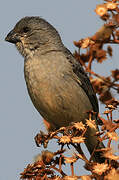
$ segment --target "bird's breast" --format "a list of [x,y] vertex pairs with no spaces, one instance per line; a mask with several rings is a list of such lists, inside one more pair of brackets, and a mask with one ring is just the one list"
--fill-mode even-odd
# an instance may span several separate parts
[[25,74],[25,78],[29,94],[33,103],[36,108],[44,118],[50,122],[51,121],[58,127],[64,126],[69,124],[70,122],[75,121],[79,121],[86,118],[87,117],[86,112],[92,109],[92,106],[87,96],[84,91],[81,87],[76,81],[73,76],[72,73],[69,72],[68,67],[65,70],[65,64],[60,67],[60,63],[59,61],[59,65],[54,63],[56,62],[49,63],[39,62],[39,60],[33,61],[34,60],[30,61],[25,62],[25,66],[24,70]]
[[[60,111],[57,109],[59,108],[59,104],[63,103],[62,96],[61,98],[62,91],[65,87],[63,88],[61,80],[63,77],[63,73],[59,72],[61,71],[55,68],[58,66],[54,63],[51,64],[51,63],[40,62],[39,60],[30,60],[25,62],[24,72],[25,74],[25,78],[27,86],[28,91],[32,101],[37,110],[42,114],[40,115],[46,116],[46,114],[53,113],[55,114],[56,111]],[[63,93],[64,95],[65,97],[65,93]]]

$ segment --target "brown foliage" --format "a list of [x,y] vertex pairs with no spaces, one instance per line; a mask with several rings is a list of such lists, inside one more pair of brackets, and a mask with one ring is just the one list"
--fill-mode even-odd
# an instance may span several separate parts
[[[102,118],[100,115],[99,118],[102,123],[101,133],[100,131],[95,134],[98,138],[100,142],[105,140],[109,141],[107,143],[107,147],[102,149],[95,149],[88,160],[86,156],[85,157],[85,153],[82,148],[78,149],[78,153],[73,153],[70,157],[65,155],[66,149],[66,147],[71,148],[71,146],[75,147],[75,149],[82,143],[84,143],[84,136],[88,127],[93,128],[95,128],[95,121],[91,119],[91,113],[93,112],[89,112],[89,120],[86,120],[86,125],[85,125],[81,122],[74,123],[70,126],[66,127],[63,127],[56,131],[45,134],[41,131],[35,138],[36,143],[39,148],[41,144],[47,148],[48,142],[55,138],[59,148],[57,152],[44,151],[39,155],[36,158],[34,163],[30,164],[25,168],[24,172],[21,173],[21,179],[37,180],[44,179],[79,179],[106,179],[108,180],[109,174],[111,179],[112,177],[113,179],[113,172],[115,172],[115,177],[119,175],[119,156],[115,155],[112,150],[111,146],[111,142],[113,141],[117,141],[118,139],[118,135],[117,137],[116,131],[119,127],[119,121],[117,120],[113,120],[112,113],[116,108],[116,104],[114,105],[108,105],[106,106],[107,110],[103,113],[106,115],[106,118]],[[92,175],[83,176],[75,175],[74,168],[74,164],[79,160],[81,160],[85,162],[85,164],[84,168],[92,173],[90,174]],[[100,164],[92,161],[92,156],[95,151],[101,151],[104,157],[106,157],[105,163]],[[70,176],[64,172],[63,167],[68,165],[66,164],[70,164],[71,170],[71,176]],[[79,168],[79,173],[80,171],[80,166]]]
[[[93,61],[96,61],[97,63],[101,63],[105,60],[107,60],[108,55],[112,57],[112,49],[111,44],[115,44],[119,44],[119,9],[117,1],[106,1],[106,3],[97,6],[95,12],[99,15],[101,19],[105,21],[105,24],[91,37],[79,40],[78,42],[74,41],[74,45],[80,49],[74,53],[75,58],[83,65],[85,69],[89,74],[94,88],[96,92],[99,96],[100,101],[105,104],[111,103],[115,100],[116,100],[111,91],[112,89],[118,93],[119,93],[119,82],[118,84],[119,78],[119,69],[112,70],[110,76],[106,77],[104,77],[92,71],[92,67]],[[111,45],[108,45],[106,50],[105,51],[104,47],[105,44],[109,44]],[[85,54],[84,52],[82,54],[82,50],[83,50],[83,52],[85,48],[86,50]]]

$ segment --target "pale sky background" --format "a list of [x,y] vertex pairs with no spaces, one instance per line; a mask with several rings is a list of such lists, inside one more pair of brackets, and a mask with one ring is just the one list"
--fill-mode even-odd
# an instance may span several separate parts
[[[59,32],[66,47],[70,49],[73,53],[76,48],[72,45],[74,40],[78,40],[85,37],[93,35],[99,28],[103,23],[94,12],[95,5],[104,1],[98,0],[37,0],[33,1],[25,0],[12,0],[10,1],[6,0],[2,0],[0,7],[0,50],[1,54],[0,67],[0,112],[1,116],[0,135],[0,180],[19,180],[19,173],[23,171],[27,164],[31,163],[34,156],[40,153],[41,149],[36,147],[34,140],[34,136],[41,130],[45,130],[39,114],[35,109],[31,102],[27,92],[26,85],[24,80],[23,67],[23,58],[17,51],[14,45],[8,43],[3,40],[7,34],[14,26],[18,20],[25,16],[40,16],[44,18],[57,28]],[[114,51],[115,55],[113,61],[111,58],[109,63],[105,62],[105,66],[100,65],[95,71],[105,74],[109,72],[108,68],[114,69],[119,67],[118,61],[119,53],[119,47],[115,45],[115,49]],[[56,144],[48,146],[53,150],[52,146]],[[85,171],[80,171],[83,173]]]

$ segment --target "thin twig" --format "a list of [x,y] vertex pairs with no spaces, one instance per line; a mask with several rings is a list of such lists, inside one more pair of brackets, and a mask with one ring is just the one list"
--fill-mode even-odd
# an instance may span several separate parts
[[55,167],[55,166],[51,166],[49,167],[55,170],[60,173],[63,177],[67,175],[67,174],[64,173],[63,170],[61,170]]
[[[88,72],[95,76],[104,81],[104,82],[107,83],[109,86],[111,86],[111,88],[113,88],[113,89],[117,90],[118,87],[119,87],[119,84],[116,84],[108,81],[106,78],[103,77],[103,76],[101,76],[87,68],[86,69]],[[112,87],[112,86],[116,86],[116,87]],[[117,87],[117,88],[116,87]]]
[[70,164],[71,170],[71,175],[74,176],[74,168],[73,163]]

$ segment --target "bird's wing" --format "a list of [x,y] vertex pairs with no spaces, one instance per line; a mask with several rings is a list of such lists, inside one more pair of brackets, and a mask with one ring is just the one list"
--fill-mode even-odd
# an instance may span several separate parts
[[83,88],[89,99],[92,105],[94,112],[98,112],[99,110],[97,98],[91,83],[87,75],[82,66],[74,57],[70,51],[66,48],[64,53],[65,53],[67,59],[72,65],[73,72],[75,73],[81,83],[79,83],[82,88]]

